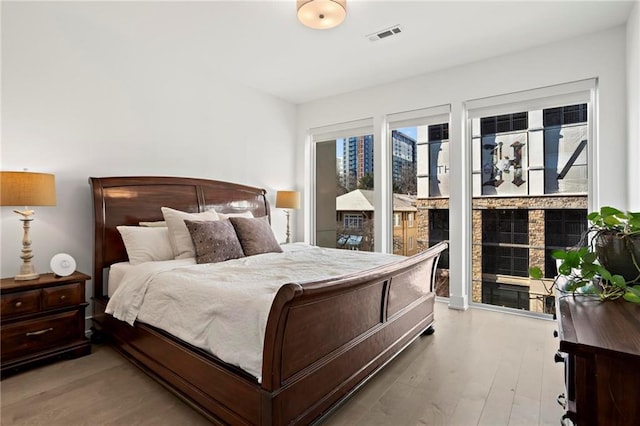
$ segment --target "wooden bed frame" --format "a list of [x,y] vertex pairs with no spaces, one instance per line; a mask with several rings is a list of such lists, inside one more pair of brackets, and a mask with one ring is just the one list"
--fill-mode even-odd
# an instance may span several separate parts
[[285,284],[276,295],[267,322],[263,354],[262,383],[243,371],[158,329],[139,322],[133,327],[103,312],[109,297],[105,296],[104,276],[107,268],[113,263],[127,260],[126,252],[115,226],[136,225],[141,221],[163,220],[160,207],[165,206],[184,211],[197,212],[215,208],[218,212],[230,213],[249,210],[257,217],[270,214],[265,190],[226,182],[181,177],[109,177],[89,179],[93,194],[95,228],[94,281],[94,308],[93,321],[96,334],[102,334],[127,358],[217,424],[265,425],[308,424],[317,420],[334,408],[422,333],[432,331],[434,302],[432,287],[438,258],[447,245],[441,243],[424,252],[389,265],[329,280]]

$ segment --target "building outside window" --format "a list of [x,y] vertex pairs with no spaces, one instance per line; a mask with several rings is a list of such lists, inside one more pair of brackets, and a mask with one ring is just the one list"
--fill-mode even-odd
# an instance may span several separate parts
[[[506,114],[482,116],[471,119],[472,133],[472,173],[473,189],[472,212],[472,301],[476,302],[544,313],[552,313],[554,297],[548,290],[556,273],[555,262],[549,254],[555,249],[568,247],[579,242],[582,232],[586,229],[587,185],[588,104],[578,104],[559,107],[524,110]],[[547,282],[527,278],[530,266],[540,266],[544,271]]]

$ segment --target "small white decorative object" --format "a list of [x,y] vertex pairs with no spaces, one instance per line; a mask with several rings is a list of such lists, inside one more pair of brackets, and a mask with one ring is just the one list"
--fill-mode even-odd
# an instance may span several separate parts
[[50,265],[51,269],[55,275],[60,276],[68,276],[72,274],[75,270],[76,266],[76,262],[74,258],[70,255],[65,253],[58,253],[51,258]]

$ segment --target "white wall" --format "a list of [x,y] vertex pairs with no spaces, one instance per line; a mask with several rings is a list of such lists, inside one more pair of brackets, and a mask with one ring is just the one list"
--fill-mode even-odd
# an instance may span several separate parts
[[628,156],[627,156],[629,176],[628,177],[628,203],[627,208],[631,211],[640,211],[640,165],[638,160],[640,159],[640,3],[636,2],[627,23],[627,66],[628,140]]
[[[295,105],[219,77],[211,70],[178,59],[169,53],[163,56],[164,46],[148,41],[149,52],[117,42],[117,36],[81,20],[74,20],[72,11],[79,3],[2,3],[2,125],[1,170],[29,170],[56,174],[57,206],[37,208],[31,232],[37,272],[48,272],[50,259],[55,253],[67,252],[76,258],[79,270],[91,274],[93,242],[92,207],[88,176],[161,175],[187,176],[230,181],[266,188],[273,207],[276,189],[294,189],[296,170],[295,156],[296,116]],[[21,222],[8,206],[1,209],[1,276],[14,276],[19,271],[22,231]],[[285,215],[281,210],[272,208],[274,231],[284,239]],[[92,12],[88,8],[102,6],[84,3],[84,13]],[[144,42],[144,30],[140,29],[141,38]]]
[[[600,146],[597,155],[598,174],[596,184],[599,199],[592,200],[592,204],[625,206],[627,198],[627,163],[623,159],[628,149],[626,141],[627,114],[626,108],[625,27],[620,27],[570,40],[562,41],[516,53],[424,75],[390,84],[304,104],[299,107],[299,140],[304,140],[308,128],[370,117],[374,118],[375,135],[381,135],[383,118],[387,114],[451,103],[452,117],[450,132],[451,172],[451,186],[452,190],[450,211],[452,224],[460,223],[465,225],[450,228],[451,254],[451,307],[466,308],[468,301],[466,285],[470,280],[469,262],[470,228],[468,216],[470,196],[468,170],[469,155],[463,133],[462,104],[469,100],[591,78],[598,78],[599,109],[598,114],[598,139]],[[298,148],[298,161],[309,161],[305,156],[309,150],[307,146]],[[636,151],[629,164],[640,164]],[[309,229],[304,229],[308,239]],[[376,222],[377,232],[381,228]],[[299,174],[299,179],[307,178]]]

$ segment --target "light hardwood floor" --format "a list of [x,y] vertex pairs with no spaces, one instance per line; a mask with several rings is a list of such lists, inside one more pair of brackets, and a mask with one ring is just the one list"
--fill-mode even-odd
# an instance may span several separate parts
[[[323,421],[323,425],[546,425],[559,425],[562,412],[555,399],[563,390],[563,367],[553,362],[553,356],[558,347],[558,340],[552,337],[555,322],[471,308],[465,312],[450,310],[444,303],[436,303],[436,334],[419,339],[340,407]],[[92,354],[82,358],[58,362],[10,377],[1,382],[1,425],[155,425],[207,425],[207,420],[129,363],[108,346],[94,345]]]

